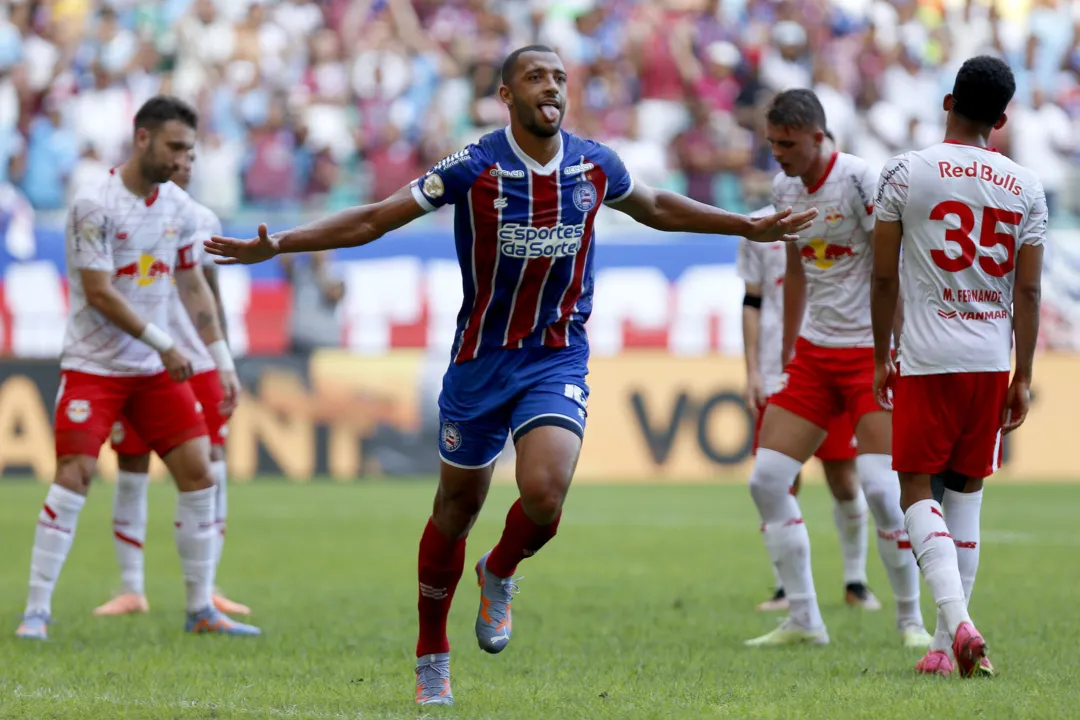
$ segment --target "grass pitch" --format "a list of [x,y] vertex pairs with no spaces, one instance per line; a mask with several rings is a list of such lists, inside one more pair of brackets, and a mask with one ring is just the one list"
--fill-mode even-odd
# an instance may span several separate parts
[[[265,637],[250,640],[182,635],[183,597],[172,533],[173,489],[154,485],[147,548],[149,616],[97,619],[89,614],[117,585],[110,521],[112,487],[98,485],[81,517],[75,545],[56,592],[51,640],[43,644],[15,640],[13,633],[24,602],[33,531],[45,486],[11,482],[0,483],[0,618],[0,718],[500,718],[945,718],[1080,718],[1080,622],[1076,610],[1080,586],[1076,521],[1080,485],[990,485],[985,499],[982,562],[972,608],[1000,675],[994,681],[920,678],[912,670],[918,654],[898,647],[887,581],[870,538],[870,582],[887,609],[860,615],[842,602],[839,551],[827,493],[820,485],[806,488],[802,499],[813,542],[817,587],[833,644],[823,648],[750,650],[740,643],[775,626],[775,616],[754,614],[752,607],[770,591],[771,577],[751,500],[744,486],[575,487],[556,540],[520,568],[522,592],[515,603],[515,634],[509,649],[497,657],[480,652],[471,631],[478,597],[470,564],[496,541],[513,489],[497,487],[469,542],[468,563],[450,621],[456,708],[420,711],[413,705],[416,547],[431,504],[432,481],[349,485],[260,483],[231,486],[229,538],[219,580],[233,598],[252,605]],[[933,627],[932,604],[924,587],[924,613]]]

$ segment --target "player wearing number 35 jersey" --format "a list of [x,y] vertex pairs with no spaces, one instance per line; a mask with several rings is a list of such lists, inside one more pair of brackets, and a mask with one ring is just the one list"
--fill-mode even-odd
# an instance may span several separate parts
[[[900,477],[906,528],[923,573],[939,607],[937,632],[930,650],[917,666],[920,672],[948,676],[957,665],[964,676],[993,673],[982,637],[972,624],[966,608],[977,571],[982,480],[996,469],[1002,433],[1017,428],[1026,416],[1039,314],[1039,287],[1047,219],[1045,194],[1035,174],[985,146],[991,130],[1002,127],[1016,85],[1009,67],[999,60],[986,56],[965,61],[943,106],[948,113],[945,142],[891,159],[884,167],[876,196],[875,265],[872,305],[876,363],[875,387],[881,404],[889,406],[888,387],[894,382],[893,458]],[[898,379],[888,353],[898,289],[903,292],[905,312]],[[952,478],[940,504],[932,498],[930,476],[947,471]],[[1017,365],[1011,386],[1008,372],[1015,333]]]

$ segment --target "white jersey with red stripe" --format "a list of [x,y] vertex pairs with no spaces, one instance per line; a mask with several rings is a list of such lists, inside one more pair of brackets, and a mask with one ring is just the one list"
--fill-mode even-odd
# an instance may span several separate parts
[[173,183],[160,184],[149,197],[137,197],[125,187],[118,173],[111,171],[99,181],[85,185],[76,192],[66,220],[66,250],[69,286],[69,312],[61,360],[61,368],[98,375],[117,376],[153,375],[164,370],[158,352],[116,326],[88,303],[79,270],[108,271],[117,291],[125,297],[142,319],[165,330],[170,324],[169,307],[176,293],[172,280],[175,269],[194,267],[193,243],[195,228],[190,196]]
[[[178,349],[191,361],[196,374],[213,370],[216,366],[180,298],[178,293],[174,293],[170,309],[170,332],[176,341]],[[214,265],[213,257],[203,251],[203,242],[213,236],[222,234],[222,227],[219,219],[210,209],[192,200],[192,209],[196,228],[193,240],[194,259],[197,264],[204,267]]]
[[948,142],[892,158],[882,170],[875,202],[878,221],[903,223],[900,281],[904,302],[904,323],[900,343],[902,375],[1009,371],[1011,366],[1013,297],[1016,253],[1022,245],[1041,245],[1045,240],[1048,215],[1044,191],[1036,173],[991,150]]
[[[782,385],[783,299],[783,283],[786,267],[786,244],[781,242],[771,243],[755,243],[744,238],[740,240],[737,258],[737,274],[748,285],[760,285],[761,303],[759,314],[759,340],[758,344],[759,372],[762,376],[764,391],[768,396],[778,391]],[[776,212],[772,206],[751,213],[751,217],[762,217]]]
[[806,276],[807,312],[800,336],[820,347],[853,348],[873,346],[869,296],[873,259],[871,236],[874,222],[872,196],[878,174],[863,159],[844,153],[834,153],[821,180],[813,187],[807,187],[800,178],[777,174],[773,184],[773,204],[778,208],[792,207],[795,213],[817,207],[818,214],[810,228],[802,232],[797,242]]

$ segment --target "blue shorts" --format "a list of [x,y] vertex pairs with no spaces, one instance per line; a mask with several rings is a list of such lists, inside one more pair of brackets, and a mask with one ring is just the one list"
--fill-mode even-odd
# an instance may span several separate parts
[[516,441],[529,431],[541,426],[553,425],[566,428],[583,438],[586,421],[586,408],[589,389],[585,382],[589,353],[588,345],[582,344],[558,349],[543,347],[489,351],[466,363],[451,365],[444,376],[439,402],[441,431],[439,442],[440,456],[447,464],[468,469],[482,468],[492,464],[504,448],[508,434]]

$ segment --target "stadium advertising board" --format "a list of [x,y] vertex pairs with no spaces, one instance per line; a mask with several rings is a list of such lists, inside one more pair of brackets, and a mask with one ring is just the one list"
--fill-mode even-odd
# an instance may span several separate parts
[[[238,363],[245,392],[229,428],[228,456],[233,478],[279,477],[300,483],[319,477],[346,483],[360,477],[413,477],[435,473],[438,464],[436,400],[445,359],[442,355],[403,351],[380,357],[364,357],[332,350],[305,360],[297,358],[247,358]],[[576,479],[581,482],[742,481],[750,467],[751,420],[740,397],[743,380],[742,361],[723,357],[677,358],[663,352],[639,352],[591,361],[588,432]],[[1077,471],[1070,450],[1074,432],[1074,408],[1080,405],[1080,357],[1046,354],[1038,359],[1032,413],[1024,427],[1006,443],[1006,464],[1000,479],[1035,480],[1075,480]],[[58,366],[50,362],[0,361],[0,476],[50,478],[54,468],[52,414],[58,383]],[[107,450],[101,453],[101,474],[108,479],[115,475],[115,455]],[[155,458],[153,475],[164,478],[164,469]],[[513,463],[503,461],[498,473],[505,476]]]

